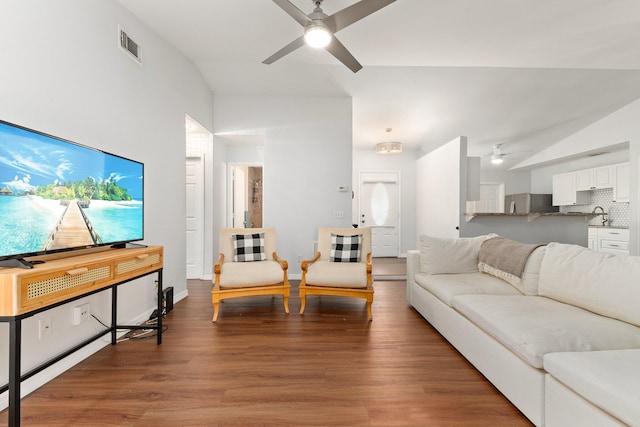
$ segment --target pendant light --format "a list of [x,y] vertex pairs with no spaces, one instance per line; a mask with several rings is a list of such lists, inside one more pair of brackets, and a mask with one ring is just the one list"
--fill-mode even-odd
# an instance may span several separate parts
[[390,139],[390,134],[393,128],[386,128],[387,136],[387,142],[381,142],[376,145],[376,154],[393,154],[402,152],[402,142],[392,142]]

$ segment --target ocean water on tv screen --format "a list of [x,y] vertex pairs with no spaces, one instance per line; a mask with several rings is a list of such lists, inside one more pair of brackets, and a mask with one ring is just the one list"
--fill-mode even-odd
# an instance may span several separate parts
[[3,217],[0,221],[0,256],[17,253],[36,252],[40,250],[55,225],[57,219],[65,209],[58,201],[26,196],[22,197],[14,197],[0,196],[0,212],[3,212]]
[[[0,211],[6,214],[4,220],[0,221],[0,256],[21,253],[38,252],[43,250],[43,246],[65,208],[58,200],[46,200],[36,196],[10,197],[0,197]],[[103,242],[118,242],[142,239],[143,217],[142,203],[138,201],[120,202],[109,202],[93,200],[89,207],[84,210]]]

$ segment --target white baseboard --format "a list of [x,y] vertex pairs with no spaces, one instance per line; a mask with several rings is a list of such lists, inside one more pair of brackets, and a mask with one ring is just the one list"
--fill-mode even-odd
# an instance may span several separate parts
[[174,304],[188,297],[188,290],[186,289],[181,292],[176,294],[174,294]]

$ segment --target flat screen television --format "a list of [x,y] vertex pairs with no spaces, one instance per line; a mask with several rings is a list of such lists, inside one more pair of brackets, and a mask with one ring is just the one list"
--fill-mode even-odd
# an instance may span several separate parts
[[31,268],[31,263],[25,258],[57,252],[111,245],[121,247],[144,238],[144,164],[139,162],[0,120],[0,266],[20,266]]

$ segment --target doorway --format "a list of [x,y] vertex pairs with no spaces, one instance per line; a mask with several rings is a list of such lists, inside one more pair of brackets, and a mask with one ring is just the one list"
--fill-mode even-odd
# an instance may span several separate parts
[[263,224],[263,170],[262,165],[229,164],[229,191],[230,199],[228,204],[229,208],[229,223],[231,227],[238,228],[262,228]]
[[186,170],[185,181],[185,217],[186,235],[185,251],[186,275],[188,279],[204,279],[210,274],[204,273],[213,270],[209,266],[211,256],[206,254],[211,252],[211,221],[213,205],[210,192],[206,188],[211,181],[206,176],[211,173],[211,166],[213,143],[213,135],[204,126],[185,113],[185,138],[186,142],[185,153]]
[[467,213],[505,213],[505,207],[504,203],[505,195],[505,182],[482,182],[480,185],[480,199],[476,201],[471,201],[467,202]]
[[400,238],[400,188],[400,172],[360,172],[359,222],[360,227],[370,227],[372,232],[372,257],[395,257],[399,256]]

